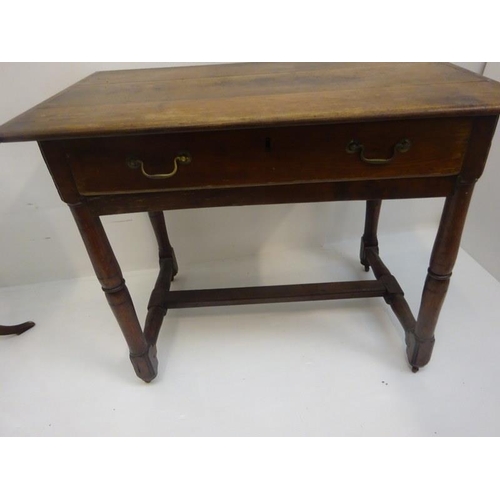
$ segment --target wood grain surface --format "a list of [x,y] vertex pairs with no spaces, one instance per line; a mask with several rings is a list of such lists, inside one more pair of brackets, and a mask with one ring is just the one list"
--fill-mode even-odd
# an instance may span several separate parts
[[86,78],[0,127],[0,142],[37,140],[163,132],[329,123],[437,116],[492,115],[500,113],[500,84],[448,63],[250,63],[142,70],[99,72]]

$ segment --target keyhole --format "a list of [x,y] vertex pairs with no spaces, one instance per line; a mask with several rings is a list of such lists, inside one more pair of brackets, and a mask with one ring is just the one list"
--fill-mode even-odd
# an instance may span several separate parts
[[270,152],[271,150],[271,139],[270,137],[266,137],[265,140],[265,150],[266,152]]

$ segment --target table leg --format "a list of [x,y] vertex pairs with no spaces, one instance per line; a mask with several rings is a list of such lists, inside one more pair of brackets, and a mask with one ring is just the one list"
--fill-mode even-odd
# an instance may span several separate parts
[[163,212],[148,212],[149,217],[158,243],[160,264],[163,259],[172,259],[173,273],[172,279],[178,274],[178,265],[175,253],[173,247],[171,246],[167,231]]
[[19,335],[30,329],[35,326],[35,323],[30,321],[31,322],[26,322],[21,324],[9,326],[4,326],[0,325],[0,336],[13,335]]
[[156,347],[147,342],[139,323],[134,306],[124,280],[119,266],[99,217],[92,214],[83,202],[70,207],[99,281],[126,340],[130,351],[130,358],[138,377],[147,382],[153,380],[157,374],[157,368]]
[[365,267],[365,271],[367,272],[371,269],[365,254],[365,249],[368,247],[375,247],[378,253],[378,243],[377,232],[382,200],[367,200],[366,205],[366,210],[364,234],[361,239],[360,256],[361,264]]
[[474,185],[470,184],[458,185],[454,194],[446,199],[438,231],[431,256],[428,272],[424,287],[415,331],[407,333],[406,338],[408,359],[415,373],[421,367],[426,365],[430,360],[435,340],[434,332],[438,319],[448,288],[454,265],[458,254],[461,237]]
[[144,328],[144,333],[148,342],[152,345],[156,345],[161,326],[164,318],[168,310],[165,304],[167,294],[170,288],[170,285],[178,271],[178,266],[174,250],[170,243],[166,227],[164,215],[162,211],[158,212],[149,212],[149,216],[153,227],[158,244],[159,256],[160,272],[149,302],[147,315]]

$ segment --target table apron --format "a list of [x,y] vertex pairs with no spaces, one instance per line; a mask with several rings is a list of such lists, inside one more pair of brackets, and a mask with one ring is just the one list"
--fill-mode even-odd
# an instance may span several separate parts
[[397,199],[447,197],[454,192],[457,182],[458,176],[434,178],[396,179],[369,181],[352,181],[253,187],[175,191],[159,193],[144,193],[121,195],[106,195],[89,197],[85,199],[91,211],[96,215],[102,215],[197,208],[294,203],[303,203],[379,199]]

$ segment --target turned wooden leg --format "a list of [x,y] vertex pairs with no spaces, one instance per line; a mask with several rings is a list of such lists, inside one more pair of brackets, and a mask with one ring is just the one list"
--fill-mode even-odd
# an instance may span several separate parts
[[366,203],[366,212],[364,233],[361,239],[360,256],[361,264],[365,267],[365,271],[368,272],[370,268],[369,262],[366,257],[365,250],[368,247],[374,247],[378,254],[378,240],[377,236],[378,224],[382,200],[368,200]]
[[9,326],[4,326],[0,325],[0,336],[13,335],[19,335],[25,332],[35,326],[35,322],[26,322],[21,324]]
[[473,189],[473,184],[458,186],[454,194],[446,199],[439,227],[430,260],[430,264],[422,295],[421,304],[414,333],[408,331],[406,338],[408,359],[415,373],[419,367],[425,366],[430,360],[435,340],[434,332],[438,319],[448,288],[454,265],[458,254],[461,237]]
[[96,274],[99,281],[126,340],[130,351],[130,358],[138,377],[147,382],[153,380],[157,374],[157,368],[156,347],[147,342],[139,323],[134,306],[124,280],[122,274],[99,217],[93,215],[85,204],[81,203],[70,207],[85,245]]

